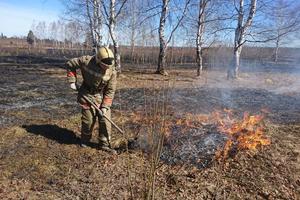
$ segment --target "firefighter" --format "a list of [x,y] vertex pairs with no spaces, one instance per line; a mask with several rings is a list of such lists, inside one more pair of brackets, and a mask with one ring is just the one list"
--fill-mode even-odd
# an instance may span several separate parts
[[[110,146],[111,138],[111,124],[103,117],[99,116],[96,110],[90,104],[86,102],[83,96],[87,97],[95,103],[107,117],[111,118],[111,110],[110,108],[112,104],[116,88],[116,71],[114,65],[114,56],[112,51],[106,47],[100,47],[94,56],[84,56],[77,58],[73,58],[66,63],[68,81],[69,81],[71,89],[78,91],[78,97],[77,99],[82,109],[81,124],[81,146],[86,147],[91,139],[94,126],[98,118],[99,128],[99,133],[98,137],[100,149],[111,153],[116,154],[116,151]],[[83,80],[80,87],[77,86],[77,76],[76,69],[80,69]]]

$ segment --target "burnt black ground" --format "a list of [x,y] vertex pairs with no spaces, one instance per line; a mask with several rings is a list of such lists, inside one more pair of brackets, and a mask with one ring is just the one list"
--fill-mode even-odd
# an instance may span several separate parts
[[[256,151],[242,151],[223,161],[213,161],[202,169],[192,162],[163,162],[156,175],[156,194],[167,199],[298,199],[300,192],[299,156],[300,152],[300,93],[298,67],[294,65],[284,69],[277,66],[261,68],[257,65],[255,69],[243,68],[240,79],[235,81],[227,81],[224,71],[211,69],[201,78],[195,78],[195,71],[181,67],[172,69],[169,77],[162,77],[151,73],[152,69],[130,66],[124,68],[124,73],[120,77],[113,109],[113,118],[129,135],[138,132],[148,138],[147,124],[136,124],[137,113],[143,113],[150,109],[151,102],[163,101],[163,94],[160,90],[165,87],[166,99],[171,115],[175,119],[183,118],[188,115],[210,115],[213,110],[233,109],[236,116],[241,116],[245,110],[253,114],[259,113],[261,109],[269,110],[265,120],[267,136],[271,138],[271,145],[260,148]],[[76,95],[69,88],[66,78],[66,72],[61,61],[55,61],[54,65],[47,63],[1,63],[0,71],[3,77],[0,81],[1,88],[0,106],[1,110],[0,131],[0,199],[130,199],[131,195],[135,199],[142,199],[147,191],[147,179],[149,172],[151,154],[144,153],[142,149],[122,153],[117,156],[113,156],[93,148],[82,149],[78,144],[80,125],[80,109],[76,102]],[[201,146],[202,142],[208,141],[212,129],[199,123],[199,127],[186,130],[181,127],[172,126],[174,136],[180,144],[187,145],[185,142],[192,137],[194,143]],[[181,150],[182,155],[188,158],[190,154]],[[171,154],[165,154],[169,160],[174,161]],[[119,136],[114,129],[114,136]],[[194,138],[189,135],[194,133]]]

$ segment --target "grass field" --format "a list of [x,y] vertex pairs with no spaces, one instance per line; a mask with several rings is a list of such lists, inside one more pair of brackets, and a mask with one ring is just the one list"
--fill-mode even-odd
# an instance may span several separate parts
[[[0,199],[143,199],[149,194],[152,161],[153,157],[156,132],[160,130],[162,119],[168,126],[168,130],[164,129],[166,136],[162,153],[155,173],[154,190],[154,199],[300,199],[300,66],[293,63],[244,62],[239,79],[232,81],[226,79],[226,69],[218,68],[211,68],[204,72],[203,77],[197,78],[193,66],[173,66],[169,68],[170,76],[166,77],[153,74],[155,65],[136,65],[124,64],[123,72],[118,79],[118,87],[113,107],[113,120],[124,129],[129,137],[137,136],[135,143],[129,150],[119,149],[117,157],[91,147],[82,148],[78,145],[80,130],[80,108],[76,102],[76,94],[70,90],[66,78],[66,72],[63,66],[64,58],[47,60],[43,59],[28,62],[28,58],[19,58],[18,63],[3,57],[0,66],[1,77],[0,119]],[[244,150],[236,149],[225,159],[215,159],[216,152],[224,147],[226,139],[215,127],[213,112],[231,109],[234,117],[240,119],[246,111],[251,114],[261,114],[265,109],[263,123],[265,136],[269,138],[271,143],[265,146],[260,146],[255,150]],[[115,129],[113,139],[123,138]],[[92,142],[96,142],[96,129]],[[159,125],[152,126],[153,122]]]

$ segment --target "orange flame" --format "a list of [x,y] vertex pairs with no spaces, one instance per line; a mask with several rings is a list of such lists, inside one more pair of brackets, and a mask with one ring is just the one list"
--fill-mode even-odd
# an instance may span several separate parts
[[[242,120],[233,119],[233,115],[232,111],[224,110],[226,113],[221,116],[220,112],[215,112],[213,116],[214,116],[218,126],[218,130],[222,133],[226,134],[229,138],[222,150],[217,151],[216,156],[219,160],[221,157],[226,158],[233,147],[237,147],[237,149],[241,150],[243,149],[256,150],[258,146],[269,145],[270,141],[264,134],[264,128],[263,119],[263,115],[251,115],[247,112],[245,112]],[[232,145],[235,144],[236,146]]]
[[[263,121],[264,115],[251,115],[247,112],[245,112],[241,120],[235,117],[233,110],[224,110],[224,112],[220,112],[216,111],[212,114],[212,119],[208,115],[200,114],[196,114],[186,113],[183,117],[179,118],[166,118],[163,122],[159,116],[152,116],[146,115],[142,113],[135,113],[133,117],[133,122],[139,124],[143,124],[150,125],[154,123],[163,125],[161,130],[165,137],[166,141],[167,141],[175,127],[178,127],[180,132],[184,132],[188,129],[201,127],[203,123],[207,123],[211,121],[217,124],[218,131],[228,136],[228,139],[222,148],[222,149],[217,150],[215,156],[218,160],[227,158],[229,154],[233,149],[242,150],[256,150],[260,146],[269,145],[270,141],[264,134],[265,130]],[[262,113],[266,113],[266,111],[262,111]]]

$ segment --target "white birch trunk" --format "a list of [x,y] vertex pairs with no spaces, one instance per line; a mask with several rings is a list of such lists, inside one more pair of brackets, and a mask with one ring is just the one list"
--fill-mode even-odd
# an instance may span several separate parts
[[[102,23],[102,18],[100,14],[100,4],[99,0],[93,0],[92,4],[90,4],[90,0],[86,0],[86,8],[87,14],[89,21],[90,35],[92,42],[92,46],[93,44],[94,52],[102,43],[102,35],[99,33],[101,33]],[[92,12],[91,10],[92,8]]]
[[200,0],[199,3],[199,11],[197,28],[196,45],[196,53],[197,71],[197,76],[199,76],[202,74],[203,66],[203,59],[202,54],[203,49],[202,47],[203,41],[203,37],[205,25],[205,10],[208,3],[208,1],[206,0]]
[[159,51],[158,64],[158,66],[156,72],[156,73],[164,75],[168,75],[165,71],[166,56],[166,52],[167,48],[165,37],[165,26],[166,18],[168,10],[168,5],[170,0],[163,0],[163,2],[160,19],[159,30],[158,29],[160,45]]
[[132,0],[131,3],[131,8],[133,13],[131,17],[130,24],[131,22],[131,28],[130,45],[130,51],[131,59],[133,62],[135,47],[136,30],[136,11],[137,13],[136,6],[136,0]]
[[94,30],[96,47],[98,48],[99,47],[102,45],[102,37],[101,33],[102,25],[102,15],[100,13],[100,2],[99,0],[95,0],[93,1],[94,7]]
[[186,0],[185,4],[184,9],[181,16],[177,22],[173,29],[171,29],[171,32],[167,40],[165,37],[165,28],[166,18],[168,14],[168,12],[170,0],[162,0],[161,14],[160,19],[158,34],[159,33],[160,48],[158,60],[158,66],[156,72],[156,73],[164,75],[168,75],[169,74],[165,71],[166,59],[166,53],[168,46],[168,44],[172,38],[172,37],[174,33],[177,29],[182,21],[186,13],[187,9],[188,6],[191,0]]
[[[92,42],[93,48],[95,48],[97,44],[96,45],[96,41],[94,31],[94,21],[92,15],[91,17],[90,5],[89,0],[86,0],[86,8],[89,21],[90,35]],[[93,9],[93,6],[92,7]]]
[[120,58],[119,45],[116,36],[115,31],[116,21],[116,17],[115,8],[116,2],[115,0],[111,0],[110,3],[110,12],[109,29],[111,38],[113,42],[114,49],[115,63],[116,71],[117,69],[118,73],[121,73],[121,65]]
[[234,48],[233,57],[233,61],[231,65],[229,67],[227,73],[227,78],[230,79],[234,79],[238,78],[238,74],[240,65],[240,57],[242,49],[242,47],[245,42],[244,38],[247,30],[252,24],[253,18],[255,14],[256,10],[256,6],[257,0],[251,0],[250,8],[249,12],[248,17],[245,23],[243,25],[244,17],[244,0],[240,0],[239,2],[238,13],[238,19],[237,26],[235,30]]
[[276,47],[275,45],[275,47],[274,62],[277,63],[278,61],[278,55],[280,43],[281,38],[280,34],[280,30],[277,30]]

